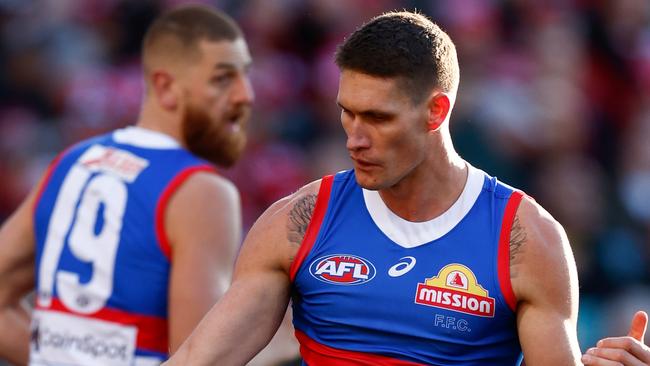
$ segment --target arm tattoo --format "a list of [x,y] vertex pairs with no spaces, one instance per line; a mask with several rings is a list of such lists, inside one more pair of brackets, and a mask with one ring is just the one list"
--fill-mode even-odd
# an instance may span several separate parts
[[518,216],[515,216],[512,227],[510,235],[510,255],[511,277],[515,277],[516,272],[512,270],[513,265],[519,264],[520,255],[523,250],[523,245],[527,238],[526,233],[523,227],[519,221]]
[[290,242],[299,245],[301,244],[312,216],[314,209],[317,196],[316,194],[308,194],[295,203],[288,216],[287,229],[287,237]]

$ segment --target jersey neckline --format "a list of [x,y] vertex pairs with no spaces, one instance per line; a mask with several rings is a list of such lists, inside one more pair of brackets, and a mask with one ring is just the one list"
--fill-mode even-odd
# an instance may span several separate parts
[[177,149],[181,147],[179,143],[175,139],[168,135],[163,133],[140,127],[134,126],[130,126],[125,128],[116,130],[113,133],[113,138],[117,143],[126,144],[142,148],[163,149]]
[[397,215],[388,208],[377,191],[362,189],[366,208],[375,224],[387,237],[400,246],[407,248],[413,248],[430,242],[443,236],[453,229],[469,212],[474,205],[483,188],[485,175],[482,171],[468,164],[468,176],[463,190],[460,196],[449,209],[440,215],[430,220],[422,222],[411,222]]

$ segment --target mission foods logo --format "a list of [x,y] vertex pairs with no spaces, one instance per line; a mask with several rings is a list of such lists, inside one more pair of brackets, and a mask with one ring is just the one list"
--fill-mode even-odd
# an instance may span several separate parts
[[479,285],[473,272],[466,266],[459,264],[449,264],[440,270],[437,276],[426,279],[424,283],[418,283],[415,301],[418,304],[440,308],[483,317],[493,317],[495,312],[495,299],[489,296],[488,291],[484,289]]
[[312,276],[321,281],[332,284],[341,285],[356,285],[365,283],[373,279],[376,273],[375,267],[370,261],[358,256],[343,254],[335,254],[321,257],[313,261],[309,269]]

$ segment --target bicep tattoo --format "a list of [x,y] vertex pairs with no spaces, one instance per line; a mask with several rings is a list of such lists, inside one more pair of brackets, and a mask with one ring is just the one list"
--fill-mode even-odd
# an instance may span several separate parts
[[519,221],[518,216],[515,216],[512,227],[510,235],[510,257],[511,277],[515,277],[516,272],[512,270],[513,265],[515,265],[519,263],[521,253],[523,250],[523,246],[527,238],[525,230]]
[[297,201],[289,213],[287,225],[287,237],[290,242],[297,245],[301,244],[304,238],[308,226],[312,218],[317,196],[316,194],[308,194]]

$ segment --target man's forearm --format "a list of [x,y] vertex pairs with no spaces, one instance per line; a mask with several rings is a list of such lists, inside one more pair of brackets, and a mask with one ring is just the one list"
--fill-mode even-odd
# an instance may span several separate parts
[[27,365],[29,355],[30,319],[29,315],[25,309],[17,303],[11,306],[3,307],[0,311],[0,359],[4,359],[16,365]]

